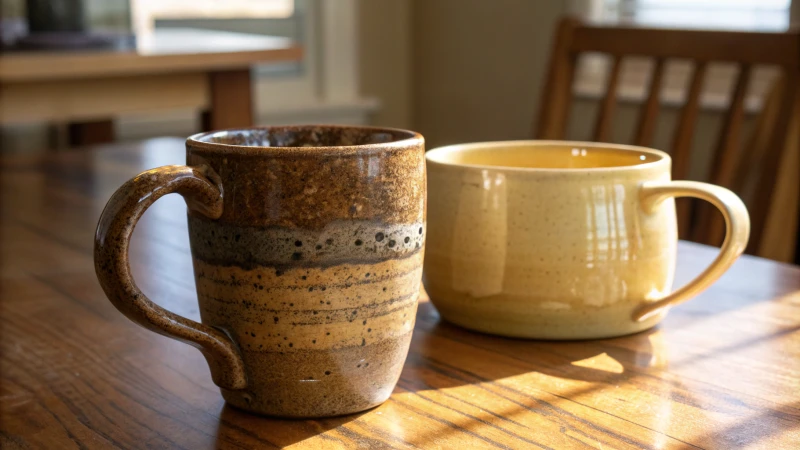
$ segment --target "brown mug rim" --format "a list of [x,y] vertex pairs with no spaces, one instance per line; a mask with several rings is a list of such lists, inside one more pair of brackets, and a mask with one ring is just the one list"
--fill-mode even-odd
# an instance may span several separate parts
[[[381,151],[405,149],[417,146],[424,145],[424,138],[420,133],[410,130],[400,128],[376,126],[331,124],[307,124],[305,125],[272,125],[237,127],[213,130],[193,134],[186,139],[187,148],[191,147],[223,153],[232,153],[259,156],[277,156],[281,155],[294,156],[306,155],[304,156],[359,154]],[[310,129],[308,128],[351,129],[388,133],[395,137],[401,137],[387,142],[334,146],[253,146],[210,142],[199,140],[218,133],[255,130],[260,129]]]

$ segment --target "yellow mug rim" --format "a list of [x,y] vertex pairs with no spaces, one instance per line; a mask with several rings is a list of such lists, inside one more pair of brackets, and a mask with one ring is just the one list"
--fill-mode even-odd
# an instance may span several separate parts
[[[433,148],[425,153],[426,161],[437,165],[484,170],[496,170],[531,173],[577,173],[590,172],[604,173],[622,171],[638,171],[665,165],[669,167],[672,163],[669,155],[662,151],[646,147],[632,145],[582,141],[554,140],[507,140],[505,141],[492,141],[455,144]],[[621,152],[627,153],[632,152],[648,155],[656,159],[637,164],[601,167],[561,168],[518,167],[512,166],[458,163],[446,160],[446,156],[455,153],[477,149],[506,148],[518,148],[520,147],[564,147],[565,151],[576,147],[580,148]]]

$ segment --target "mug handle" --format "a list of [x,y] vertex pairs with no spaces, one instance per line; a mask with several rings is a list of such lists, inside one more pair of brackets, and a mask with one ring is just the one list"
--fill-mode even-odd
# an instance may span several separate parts
[[177,193],[184,197],[189,209],[212,219],[220,218],[223,210],[223,193],[219,176],[208,166],[193,167],[176,165],[162,167],[143,172],[123,184],[113,195],[102,212],[95,235],[94,258],[96,274],[103,289],[111,303],[130,320],[147,329],[196,347],[203,353],[209,365],[213,381],[220,387],[228,389],[242,389],[247,387],[243,361],[235,343],[224,333],[216,329],[175,314],[155,304],[142,293],[132,278],[128,256],[130,238],[136,224],[146,209],[162,196],[171,193]]
[[690,181],[653,181],[642,183],[639,195],[641,204],[646,213],[652,213],[661,202],[672,197],[695,197],[709,202],[719,209],[724,218],[726,226],[726,235],[717,257],[703,272],[690,282],[658,301],[647,303],[634,310],[632,319],[637,322],[645,320],[663,309],[686,301],[706,289],[722,275],[744,251],[749,238],[750,228],[750,219],[746,208],[741,199],[728,189],[712,184]]

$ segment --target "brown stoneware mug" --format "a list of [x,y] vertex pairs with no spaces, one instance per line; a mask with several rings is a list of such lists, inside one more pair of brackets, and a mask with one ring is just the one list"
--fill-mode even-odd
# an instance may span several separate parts
[[[187,165],[161,167],[141,173],[121,186],[108,202],[97,227],[94,258],[98,279],[111,302],[128,318],[145,328],[197,347],[207,359],[213,379],[229,404],[252,412],[283,417],[323,417],[357,412],[379,405],[389,397],[399,377],[410,344],[420,286],[425,237],[426,183],[423,137],[416,133],[397,129],[333,126],[293,126],[226,130],[195,135],[186,140]],[[134,226],[149,205],[168,192],[183,195],[188,206],[189,235],[202,324],[174,314],[153,303],[137,287],[129,271],[128,248]]]

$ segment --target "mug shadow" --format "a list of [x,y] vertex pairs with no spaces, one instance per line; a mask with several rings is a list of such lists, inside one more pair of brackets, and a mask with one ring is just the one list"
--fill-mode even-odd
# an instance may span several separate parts
[[635,334],[616,338],[591,340],[556,341],[510,338],[486,334],[466,329],[443,320],[430,302],[420,303],[415,333],[401,381],[402,387],[413,392],[420,390],[444,388],[496,380],[535,372],[558,378],[608,384],[624,382],[637,375],[636,369],[652,368],[666,365],[666,352],[658,345],[661,341],[658,327]]
[[[506,378],[536,373],[558,378],[592,382],[581,393],[626,381],[639,375],[632,368],[652,365],[657,347],[650,344],[659,331],[654,329],[621,338],[587,341],[546,341],[508,338],[474,332],[443,321],[431,303],[423,300],[419,305],[413,338],[407,359],[392,398],[402,402],[403,394],[497,381]],[[309,420],[283,419],[256,415],[225,405],[221,411],[216,436],[216,448],[282,448],[301,442],[317,447],[326,445],[344,447],[363,440],[357,435],[350,436],[347,424],[369,414],[372,410],[346,416]]]
[[327,431],[338,428],[360,417],[369,411],[342,416],[318,419],[283,419],[252,414],[225,404],[220,412],[219,420],[216,435],[215,448],[219,449],[236,448],[284,448],[315,437],[319,439],[317,446],[326,441],[334,445],[342,445],[347,444],[337,437],[325,434]]

